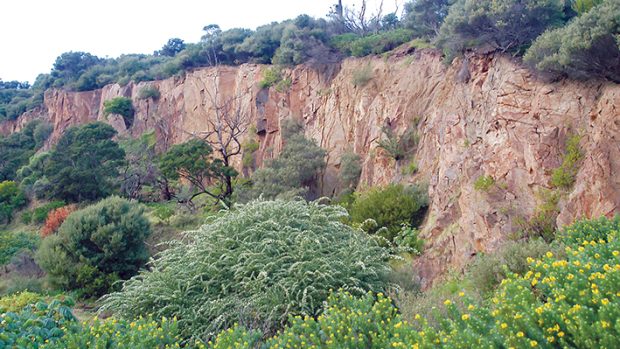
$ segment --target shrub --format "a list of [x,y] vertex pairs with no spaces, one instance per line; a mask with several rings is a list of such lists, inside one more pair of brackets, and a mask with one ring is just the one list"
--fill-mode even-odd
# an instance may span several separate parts
[[160,91],[154,86],[149,85],[140,89],[138,96],[139,99],[151,99],[156,100],[160,98]]
[[171,207],[167,205],[159,205],[152,211],[153,215],[162,221],[169,223],[170,218],[175,215],[175,210]]
[[620,3],[616,1],[606,1],[570,22],[564,27],[544,33],[530,47],[524,58],[525,62],[542,72],[579,79],[605,78],[615,82],[620,82],[620,44],[617,39],[620,34],[620,24],[617,19],[620,14]]
[[406,224],[404,224],[401,229],[398,233],[394,238],[394,243],[399,247],[401,247],[410,252],[417,255],[421,254],[423,246],[423,240],[419,238],[419,231],[415,228],[413,228]]
[[129,128],[133,124],[133,120],[135,111],[131,99],[126,97],[116,97],[112,99],[104,101],[104,115],[117,114],[122,116],[126,127]]
[[42,295],[35,293],[26,291],[1,297],[0,300],[0,313],[13,312],[17,312],[21,310],[28,305],[33,305],[43,299]]
[[404,159],[414,150],[418,142],[418,137],[413,129],[406,130],[402,136],[397,136],[391,128],[384,126],[382,129],[383,138],[378,141],[378,147],[386,151],[389,155],[397,161]]
[[353,71],[352,74],[352,84],[356,87],[363,87],[370,82],[373,78],[373,70],[372,65],[368,64]]
[[340,222],[347,213],[342,208],[298,201],[255,201],[211,220],[199,230],[186,234],[187,243],[176,242],[151,263],[151,269],[126,282],[121,291],[104,297],[102,311],[112,310],[127,318],[149,313],[157,317],[177,317],[183,334],[204,339],[236,322],[248,327],[262,329],[267,333],[272,333],[286,322],[289,315],[318,315],[330,289],[345,288],[356,294],[370,290],[381,290],[384,286],[384,278],[389,268],[386,263],[387,253],[377,243]]
[[74,304],[71,298],[63,298],[53,300],[48,304],[42,300],[32,303],[35,299],[28,299],[28,304],[18,311],[1,312],[0,331],[0,347],[17,348],[40,348],[48,343],[52,343],[62,337],[66,328],[75,324],[75,318],[71,312],[69,307]]
[[0,183],[0,222],[7,223],[11,223],[13,216],[13,212],[26,204],[26,200],[25,196],[21,190],[18,186],[16,182],[12,181],[4,181]]
[[[410,41],[413,37],[413,32],[407,29],[396,29],[366,36],[360,37],[352,41],[348,42],[344,48],[344,52],[346,53],[350,52],[350,54],[357,57],[361,57],[373,54],[379,54],[390,51],[404,43]],[[340,44],[341,47],[345,45]]]
[[281,69],[277,67],[272,67],[265,69],[263,72],[263,77],[261,81],[259,83],[259,87],[262,88],[269,88],[277,84],[278,83],[283,79]]
[[[593,348],[614,348],[620,345],[620,332],[616,324],[620,314],[620,299],[617,295],[620,278],[618,221],[612,224],[596,222],[579,223],[567,229],[575,231],[560,236],[577,237],[566,240],[566,258],[559,258],[549,251],[539,259],[527,258],[527,272],[523,275],[510,274],[488,300],[481,304],[475,304],[460,292],[459,297],[463,307],[450,300],[444,302],[445,315],[432,328],[427,318],[415,315],[412,323],[405,322],[389,299],[380,294],[375,297],[371,294],[361,298],[340,294],[330,297],[324,314],[317,318],[293,318],[290,325],[281,332],[266,341],[266,346],[304,348],[363,348],[370,347],[385,348],[550,348],[558,347]],[[250,339],[249,332],[237,327],[217,337],[216,344],[221,340]],[[582,228],[600,240],[580,239]],[[256,348],[260,343],[251,342]]]
[[505,244],[497,251],[493,253],[480,255],[475,260],[467,269],[467,274],[470,280],[472,280],[477,289],[485,293],[491,292],[498,285],[511,274],[518,274],[523,275],[528,270],[529,266],[525,259],[530,258],[540,258],[551,249],[557,254],[563,254],[563,246],[558,244],[551,246],[541,239],[534,239],[527,241],[510,241]]
[[59,228],[58,234],[50,236],[44,240],[37,254],[37,262],[47,273],[53,284],[67,290],[76,290],[84,297],[100,296],[112,289],[112,284],[119,279],[127,279],[135,274],[148,259],[148,254],[144,241],[150,233],[149,221],[143,215],[143,210],[137,203],[117,197],[111,197],[84,209],[72,213]]
[[281,130],[285,143],[281,153],[277,158],[270,162],[263,168],[256,171],[252,176],[253,184],[251,196],[255,198],[261,196],[269,199],[278,197],[283,198],[289,198],[301,195],[307,199],[314,199],[317,195],[317,179],[325,164],[326,152],[316,144],[314,140],[306,138],[303,133],[303,125],[291,120],[285,120]]
[[525,237],[540,237],[549,242],[555,239],[556,227],[556,219],[559,213],[558,204],[560,197],[560,192],[549,190],[543,190],[541,194],[542,198],[542,202],[537,206],[533,216],[526,222],[519,222],[523,231]]
[[416,162],[411,160],[407,166],[403,168],[402,173],[404,175],[414,175],[418,170],[418,166]]
[[44,347],[47,349],[88,349],[111,348],[122,349],[145,348],[156,348],[160,349],[169,348],[180,348],[183,341],[179,338],[178,325],[176,320],[163,318],[160,322],[147,317],[138,319],[134,321],[118,320],[113,318],[109,318],[104,320],[95,319],[92,323],[83,324],[74,330],[67,333],[61,338]]
[[509,0],[498,2],[491,0],[457,0],[450,8],[447,16],[441,27],[438,42],[448,54],[449,61],[454,54],[468,48],[473,48],[488,45],[502,52],[523,53],[533,40],[547,29],[559,26],[564,23],[564,1],[558,0],[538,0],[525,2],[518,0]]
[[362,170],[361,158],[359,155],[352,152],[345,152],[341,158],[341,163],[339,176],[342,183],[346,188],[352,189],[356,188],[360,178]]
[[63,201],[52,201],[36,208],[32,212],[32,218],[31,222],[38,224],[44,223],[48,216],[50,212],[58,208],[65,206],[67,204]]
[[361,224],[370,218],[377,222],[377,226],[367,231],[372,234],[377,233],[381,227],[387,228],[381,232],[382,236],[390,241],[394,241],[394,237],[400,233],[403,224],[415,227],[421,222],[424,211],[428,204],[428,200],[427,196],[422,189],[416,186],[405,186],[401,184],[391,184],[382,188],[378,187],[372,188],[366,192],[356,193],[355,200],[350,209],[351,218],[354,223]]
[[488,192],[495,184],[495,179],[491,176],[485,176],[483,175],[478,177],[474,183],[474,189],[478,191]]
[[583,156],[579,143],[581,138],[579,135],[575,135],[568,138],[566,145],[566,150],[563,157],[562,164],[552,172],[551,184],[555,187],[565,189],[569,189],[574,184],[575,178],[579,169],[579,163]]
[[32,233],[4,231],[5,232],[0,232],[0,265],[4,265],[10,262],[13,257],[21,251],[34,251],[37,247],[39,243],[39,239],[37,235]]
[[413,1],[409,1],[404,4],[404,15],[402,20],[405,27],[411,29],[415,36],[431,38],[437,35],[442,24],[454,0],[417,0]]
[[242,163],[244,168],[253,168],[255,159],[254,158],[254,154],[259,148],[259,144],[256,140],[252,138],[243,143],[242,147],[243,151]]
[[70,205],[54,209],[55,210],[50,211],[41,230],[41,236],[45,237],[50,235],[56,233],[61,225],[72,212],[76,209],[74,205]]

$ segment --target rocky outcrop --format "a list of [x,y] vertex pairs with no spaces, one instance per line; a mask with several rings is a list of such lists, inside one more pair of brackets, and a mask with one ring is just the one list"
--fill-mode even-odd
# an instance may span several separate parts
[[[610,216],[620,211],[620,87],[613,83],[563,81],[552,83],[541,82],[528,70],[502,56],[477,56],[445,66],[437,52],[430,50],[390,59],[369,58],[345,60],[341,65],[320,69],[300,66],[286,72],[293,82],[287,91],[258,88],[264,66],[247,64],[239,67],[206,68],[188,72],[183,76],[160,81],[125,85],[110,85],[100,90],[87,92],[48,91],[45,96],[45,107],[39,114],[54,123],[53,143],[68,126],[95,120],[107,120],[122,134],[138,135],[147,130],[155,129],[161,149],[208,131],[208,121],[214,114],[214,103],[230,102],[246,112],[260,146],[257,156],[258,165],[278,153],[281,147],[279,124],[284,118],[291,117],[305,121],[306,133],[328,151],[327,164],[321,183],[324,194],[330,195],[339,192],[338,170],[342,153],[351,150],[361,155],[364,163],[360,187],[397,182],[427,182],[431,204],[421,235],[427,240],[425,254],[415,262],[425,283],[450,268],[461,268],[477,253],[494,250],[534,214],[538,205],[545,201],[544,188],[550,188],[551,171],[560,165],[565,142],[571,134],[580,134],[583,157],[574,187],[564,192],[559,203],[558,227],[582,217]],[[399,134],[412,129],[420,138],[413,158],[396,162],[377,146],[384,124]],[[116,96],[132,97],[137,111],[134,123],[128,131],[119,117],[102,115],[102,102]],[[495,183],[488,191],[475,191],[473,183],[482,175],[492,177]],[[146,85],[156,86],[162,95],[156,100],[138,98],[139,92]],[[363,86],[353,84],[353,77],[367,70],[369,81]],[[418,173],[404,176],[402,169],[410,161],[416,161]],[[18,129],[19,121],[8,129]]]

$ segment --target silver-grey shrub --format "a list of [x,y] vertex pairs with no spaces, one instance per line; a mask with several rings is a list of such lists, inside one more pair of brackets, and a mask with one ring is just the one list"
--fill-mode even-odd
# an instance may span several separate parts
[[317,315],[331,290],[344,289],[359,296],[368,291],[380,291],[386,286],[385,281],[389,268],[387,262],[389,254],[370,237],[342,223],[346,211],[338,206],[325,206],[314,202],[294,201],[258,201],[251,202],[213,219],[196,231],[186,233],[186,241],[174,243],[150,263],[150,269],[125,282],[121,291],[104,297],[102,311],[111,311],[128,318],[151,314],[156,317],[177,317],[184,336],[207,339],[216,333],[237,323],[248,328],[260,329],[265,334],[272,334],[284,325],[290,315]]

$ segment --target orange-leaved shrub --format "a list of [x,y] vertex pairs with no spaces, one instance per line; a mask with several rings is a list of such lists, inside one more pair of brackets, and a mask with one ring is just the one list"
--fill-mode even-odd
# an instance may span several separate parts
[[76,210],[76,205],[67,205],[50,211],[47,217],[41,230],[41,236],[46,237],[57,232],[58,229],[69,215]]

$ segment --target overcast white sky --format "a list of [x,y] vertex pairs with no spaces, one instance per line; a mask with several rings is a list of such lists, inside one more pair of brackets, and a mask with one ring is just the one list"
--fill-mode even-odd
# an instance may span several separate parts
[[[0,53],[0,79],[5,80],[33,81],[39,73],[48,73],[56,57],[66,51],[86,51],[101,57],[115,57],[124,53],[150,53],[162,47],[169,38],[177,37],[189,42],[197,42],[202,34],[202,29],[205,25],[214,23],[225,29],[241,27],[254,29],[260,25],[292,18],[303,13],[316,17],[325,17],[335,0],[158,0],[0,0],[0,35],[3,49]],[[394,10],[394,0],[385,0],[384,14]],[[354,5],[359,0],[344,0],[344,4]],[[380,0],[369,0],[373,10]]]

